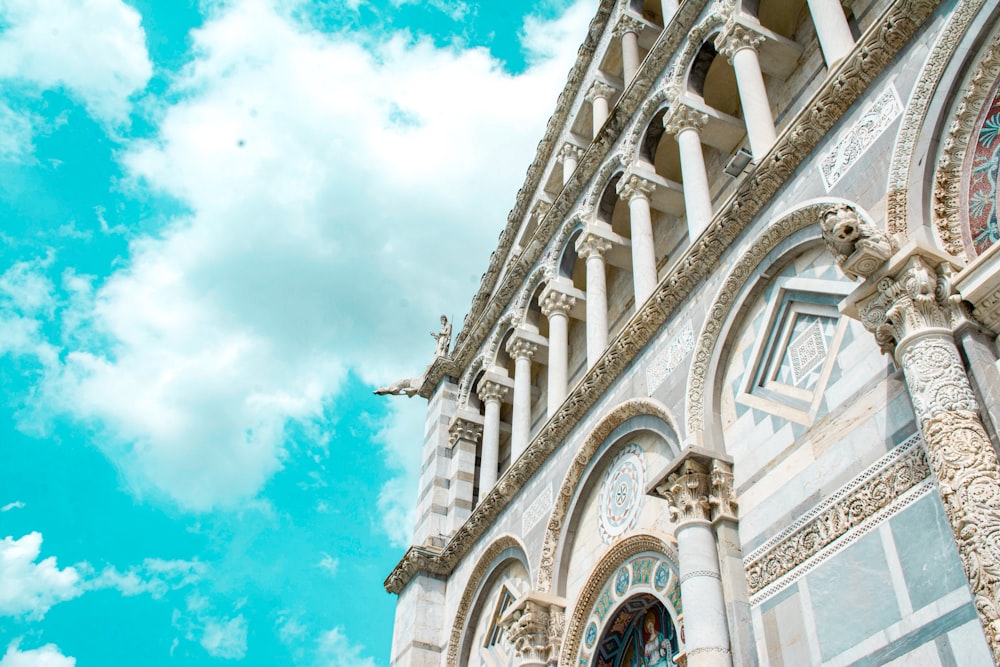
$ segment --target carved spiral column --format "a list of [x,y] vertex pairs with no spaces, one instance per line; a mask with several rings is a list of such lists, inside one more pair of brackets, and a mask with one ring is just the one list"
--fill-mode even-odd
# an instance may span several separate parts
[[671,519],[677,523],[675,531],[678,547],[680,583],[684,610],[687,665],[691,667],[732,667],[732,658],[724,592],[713,522],[720,519],[735,520],[736,503],[732,488],[730,465],[704,452],[688,449],[671,468],[663,482],[655,486],[655,493],[668,501]]
[[694,241],[708,225],[713,215],[711,197],[701,141],[701,131],[708,122],[708,115],[683,104],[676,104],[663,119],[665,131],[669,134],[674,134],[679,146],[684,201],[690,241]]
[[586,232],[577,240],[576,249],[578,256],[586,260],[586,316],[587,338],[587,358],[588,368],[593,367],[606,348],[608,341],[607,293],[604,255],[612,248],[611,241],[591,232]]
[[630,214],[632,265],[634,288],[634,300],[637,309],[653,292],[657,284],[656,263],[650,205],[650,197],[655,187],[653,183],[637,175],[631,175],[621,180],[617,186],[618,194],[628,202]]
[[639,57],[639,50],[638,35],[642,29],[644,23],[637,18],[629,15],[623,15],[616,26],[614,34],[621,39],[623,67],[623,78],[626,88],[636,74],[640,62]]
[[511,428],[511,462],[515,461],[527,446],[530,440],[531,416],[531,365],[533,357],[538,350],[538,344],[516,336],[509,338],[506,348],[508,352],[515,361],[514,385],[513,394],[513,410]]
[[500,406],[509,393],[509,388],[499,382],[486,380],[479,383],[478,394],[480,398],[484,403],[485,408],[480,469],[479,496],[480,500],[486,496],[496,484],[498,478],[499,460]]
[[592,106],[593,137],[596,137],[606,121],[609,114],[609,101],[615,91],[612,86],[602,81],[597,80],[592,84],[586,95],[586,100],[590,102]]
[[769,151],[776,139],[774,122],[760,65],[757,50],[764,41],[764,36],[740,24],[730,21],[714,42],[718,51],[727,58],[734,68],[744,119],[753,156],[759,160]]
[[562,182],[564,186],[566,185],[576,169],[580,159],[583,154],[583,149],[569,143],[565,143],[559,151],[557,158],[562,164]]
[[[964,320],[960,298],[954,294],[950,281],[951,266],[931,251],[918,249],[889,261],[878,280],[865,282],[848,300],[848,314],[857,317],[874,335],[884,352],[892,353],[903,371],[930,461],[983,628],[996,662],[1000,663],[1000,464],[982,423],[977,403],[953,336],[954,328]],[[824,228],[828,243],[832,241]]]
[[540,300],[541,311],[549,321],[549,354],[547,400],[547,413],[550,417],[562,404],[568,391],[568,323],[569,313],[577,301],[576,297],[556,290],[550,285],[543,294]]

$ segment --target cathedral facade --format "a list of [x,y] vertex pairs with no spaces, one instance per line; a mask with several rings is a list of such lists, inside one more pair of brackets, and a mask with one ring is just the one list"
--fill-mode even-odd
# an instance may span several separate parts
[[428,399],[421,474],[414,543],[384,583],[398,598],[392,652],[393,666],[634,667],[765,665],[991,665],[1000,661],[1000,364],[1000,232],[997,195],[1000,149],[1000,6],[988,0],[602,0],[453,348],[442,334],[433,363],[404,389]]

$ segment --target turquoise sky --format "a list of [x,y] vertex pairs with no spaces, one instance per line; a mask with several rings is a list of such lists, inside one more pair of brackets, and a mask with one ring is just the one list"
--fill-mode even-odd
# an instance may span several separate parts
[[461,322],[596,5],[596,0],[435,0],[0,0],[0,538],[0,667],[211,665],[387,666],[395,600],[381,585],[409,542],[425,401],[372,396],[373,387],[419,372],[430,360],[441,312]]

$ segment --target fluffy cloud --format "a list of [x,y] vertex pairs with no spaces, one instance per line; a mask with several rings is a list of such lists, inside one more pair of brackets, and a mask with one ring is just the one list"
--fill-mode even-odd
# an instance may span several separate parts
[[241,659],[246,655],[248,627],[246,619],[242,614],[230,617],[222,617],[215,614],[209,599],[197,593],[187,596],[186,613],[175,610],[173,620],[174,626],[183,631],[187,640],[199,642],[210,656],[228,659]]
[[52,644],[48,644],[36,649],[27,650],[23,651],[19,650],[19,639],[8,646],[6,653],[0,659],[0,667],[75,667],[76,659],[62,655],[58,647]]
[[199,561],[171,560],[148,558],[143,561],[142,565],[130,568],[124,572],[119,572],[114,566],[109,566],[87,582],[86,587],[91,589],[114,588],[127,597],[148,593],[153,599],[160,599],[168,592],[196,584],[201,581],[206,572],[206,566]]
[[0,541],[0,615],[29,618],[35,620],[41,619],[53,605],[76,597],[82,593],[81,578],[77,570],[71,566],[60,570],[54,557],[35,562],[41,553],[42,535],[36,531],[16,540],[9,536]]
[[363,657],[361,647],[352,644],[340,628],[334,628],[320,635],[317,645],[316,662],[317,667],[375,667],[375,661],[369,657]]
[[[126,120],[130,109],[129,97],[144,88],[153,73],[145,45],[145,34],[140,24],[141,17],[136,10],[120,0],[0,0],[0,80],[9,79],[44,89],[64,89],[84,104],[92,115],[102,121],[118,123]],[[0,107],[0,128],[4,127],[3,109]],[[1,158],[4,144],[0,144]]]
[[[183,201],[192,212],[158,234],[134,239],[127,264],[95,289],[76,277],[76,306],[66,310],[77,331],[74,345],[49,375],[44,400],[102,430],[101,444],[139,491],[153,490],[192,510],[208,510],[252,497],[283,463],[285,430],[290,422],[316,420],[337,393],[349,367],[373,384],[421,372],[434,347],[425,332],[436,328],[438,314],[468,303],[575,53],[594,3],[583,0],[557,21],[528,23],[524,40],[535,49],[527,72],[512,76],[483,49],[436,48],[429,42],[398,35],[381,40],[315,32],[263,0],[223,4],[193,37],[193,59],[174,83],[171,105],[162,108],[156,138],[131,145],[122,157],[135,188],[150,188]],[[421,401],[398,403],[381,437],[390,461],[408,472],[381,493],[388,529],[403,543],[419,455],[412,440],[421,430]]]
[[19,162],[25,159],[33,150],[33,137],[34,131],[31,120],[24,114],[16,112],[0,100],[0,162]]

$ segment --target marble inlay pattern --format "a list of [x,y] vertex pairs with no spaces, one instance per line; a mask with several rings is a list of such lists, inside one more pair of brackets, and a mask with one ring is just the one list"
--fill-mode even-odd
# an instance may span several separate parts
[[553,489],[551,481],[546,487],[527,508],[522,516],[522,535],[528,533],[543,517],[547,515],[553,504]]
[[644,452],[637,444],[631,444],[624,448],[614,459],[605,474],[600,491],[599,508],[599,530],[602,540],[609,545],[634,527],[641,510],[646,482],[646,465]]
[[819,165],[819,169],[828,193],[901,114],[903,110],[902,104],[894,87],[890,84],[867,108],[859,120],[842,135],[837,143],[823,156]]
[[694,334],[692,326],[689,320],[684,326],[680,332],[672,339],[670,343],[646,368],[646,375],[647,393],[652,394],[683,361],[692,352],[694,345]]

